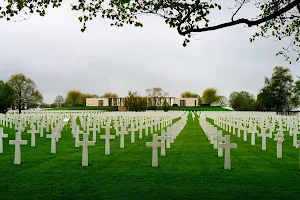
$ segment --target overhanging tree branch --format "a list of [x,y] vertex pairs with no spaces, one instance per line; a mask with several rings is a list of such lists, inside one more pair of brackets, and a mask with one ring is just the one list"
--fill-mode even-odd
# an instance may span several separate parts
[[[227,27],[234,26],[240,24],[244,24],[248,25],[248,27],[256,26],[260,24],[276,18],[277,17],[285,13],[295,7],[299,8],[300,7],[299,4],[300,4],[299,0],[294,0],[294,1],[286,6],[275,12],[267,16],[257,20],[252,20],[244,19],[244,18],[229,22],[225,23],[210,27],[200,28],[191,28],[185,31],[180,30],[179,26],[177,30],[180,35],[185,35],[194,32],[204,32],[216,30],[221,29]],[[184,23],[184,21],[183,19],[180,25]],[[188,17],[183,18],[186,20],[187,18]],[[189,12],[188,15],[190,15]]]

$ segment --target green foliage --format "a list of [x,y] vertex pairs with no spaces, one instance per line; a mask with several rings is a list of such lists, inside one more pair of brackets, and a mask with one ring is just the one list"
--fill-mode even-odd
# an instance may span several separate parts
[[230,108],[231,106],[234,110],[241,111],[249,111],[253,110],[253,108],[256,102],[255,99],[254,95],[251,94],[245,91],[240,91],[242,92],[232,92],[230,95],[229,100]]
[[72,90],[68,92],[66,99],[66,103],[70,105],[74,105],[82,103],[80,102],[81,100],[81,95],[82,95],[80,91],[74,90]]
[[198,94],[187,91],[185,93],[184,91],[181,95],[181,98],[197,98],[200,96]]
[[268,109],[272,110],[276,110],[276,112],[283,112],[287,111],[288,112],[299,105],[299,98],[298,87],[299,83],[294,84],[292,74],[288,68],[280,67],[275,67],[271,78],[265,78],[265,84],[258,95],[258,101],[262,103],[262,105]]
[[92,98],[99,98],[101,97],[95,94],[94,95],[93,93]]
[[13,102],[14,92],[15,92],[13,88],[7,83],[4,83],[4,82],[0,80],[0,113],[6,113],[11,106],[12,108]]
[[[288,62],[292,63],[290,55],[290,51],[294,51],[299,55],[295,57],[297,62],[300,57],[300,31],[299,33],[300,24],[299,17],[300,7],[298,2],[298,6],[294,6],[294,9],[292,9],[275,18],[268,21],[261,26],[260,27],[261,30],[253,35],[253,36],[250,40],[251,42],[255,40],[257,36],[258,37],[270,38],[268,37],[275,38],[278,42],[286,38],[290,38],[290,44],[284,48],[275,55],[283,55]],[[257,3],[259,7],[263,12],[263,13],[259,15],[260,18],[264,18],[288,5],[294,1],[291,0],[273,0],[269,1],[261,1]]]
[[127,107],[128,111],[146,111],[147,109],[147,98],[141,97],[142,96],[138,96],[137,92],[128,91],[128,95],[125,100],[125,107]]
[[185,92],[184,92],[181,94],[181,98],[198,98],[198,105],[201,105],[202,104],[202,100],[200,96],[199,94],[198,96],[198,94],[187,91]]
[[42,104],[43,97],[41,93],[39,92],[35,83],[29,78],[22,74],[15,74],[14,76],[13,74],[7,83],[13,87],[15,91],[14,96],[14,104],[19,110],[19,112],[26,107],[30,108],[34,108],[37,107]]
[[218,103],[221,99],[221,96],[217,95],[217,90],[214,88],[210,88],[206,89],[203,93],[202,98],[202,102],[206,104],[210,105],[214,103]]
[[162,106],[162,110],[164,110],[166,112],[170,110],[170,106],[166,100],[165,99]]
[[100,97],[104,98],[116,98],[119,96],[115,93],[107,92],[105,93],[103,93],[105,94]]
[[86,98],[93,98],[93,96],[94,95],[90,94],[86,93],[88,94],[82,94],[80,95],[80,99],[79,104],[84,105],[86,105]]

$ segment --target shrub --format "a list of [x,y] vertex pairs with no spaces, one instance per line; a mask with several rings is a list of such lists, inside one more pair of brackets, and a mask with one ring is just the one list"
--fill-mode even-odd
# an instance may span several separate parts
[[167,101],[166,100],[163,102],[162,109],[166,112],[170,110],[170,107]]
[[178,104],[174,104],[171,106],[175,107],[178,107]]

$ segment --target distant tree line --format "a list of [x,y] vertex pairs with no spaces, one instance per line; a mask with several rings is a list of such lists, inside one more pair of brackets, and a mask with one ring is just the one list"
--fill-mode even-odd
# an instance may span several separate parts
[[[280,67],[275,67],[272,75],[270,78],[266,77],[264,85],[256,97],[252,94],[246,91],[235,91],[230,94],[229,100],[224,96],[219,95],[215,88],[208,88],[203,92],[202,97],[199,94],[186,91],[181,94],[181,98],[198,98],[198,106],[203,105],[212,106],[220,106],[224,107],[229,106],[238,111],[274,111],[278,113],[288,113],[300,105],[300,77],[297,77],[298,80],[294,82],[292,74],[288,68]],[[95,94],[83,93],[77,90],[72,90],[67,93],[66,98],[61,95],[56,96],[53,104],[47,104],[43,103],[43,97],[37,88],[36,84],[29,78],[22,74],[13,74],[7,82],[0,80],[0,112],[4,113],[11,109],[18,109],[20,113],[22,109],[41,107],[43,108],[67,106],[86,106],[86,98],[116,98],[119,96],[115,93],[109,92],[104,93],[101,97]],[[125,99],[125,107],[131,111],[144,111],[148,109],[152,110],[156,110],[158,106],[161,106],[163,110],[168,111],[171,106],[179,106],[175,104],[171,105],[165,99],[169,97],[169,93],[158,87],[145,89],[146,97],[139,96],[137,92],[129,91],[128,95]]]
[[7,82],[0,80],[0,111],[1,113],[5,113],[10,109],[18,109],[20,114],[22,109],[23,110],[27,108],[34,108],[40,106],[42,103],[43,97],[42,95],[37,88],[36,84],[29,78],[25,76],[25,75],[20,73],[20,74],[13,74]]
[[295,108],[299,107],[300,103],[300,81],[298,76],[298,81],[294,82],[293,77],[289,69],[287,68],[277,66],[273,69],[273,73],[271,78],[265,77],[265,82],[263,87],[257,96],[257,98],[253,95],[245,91],[237,92],[232,92],[229,98],[229,102],[231,107],[235,110],[242,111],[274,111],[278,114],[279,113],[284,113],[288,114]]

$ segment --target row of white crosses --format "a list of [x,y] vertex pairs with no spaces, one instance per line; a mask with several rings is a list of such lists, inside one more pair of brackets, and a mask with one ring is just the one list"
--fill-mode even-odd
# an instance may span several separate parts
[[214,148],[214,149],[218,149],[218,157],[222,157],[223,155],[223,149],[225,149],[224,168],[225,169],[231,169],[231,161],[230,150],[233,148],[237,148],[237,144],[233,143],[230,143],[230,135],[225,135],[225,137],[222,136],[222,130],[219,130],[215,127],[206,121],[206,116],[202,114],[200,114],[199,119],[199,123],[211,144],[213,144]]
[[[278,116],[273,113],[246,112],[218,112],[220,113],[212,112],[207,112],[206,116],[214,120],[214,123],[218,126],[230,132],[234,135],[236,134],[236,128],[237,130],[237,137],[241,137],[240,132],[242,129],[244,133],[243,141],[247,141],[247,134],[251,132],[251,145],[255,145],[255,140],[257,136],[262,138],[262,149],[264,152],[267,148],[266,144],[267,138],[273,138],[273,132],[277,131],[277,134],[274,134],[274,139],[277,143],[277,158],[282,158],[282,143],[285,141],[283,131],[289,131],[289,136],[293,136],[293,146],[297,146],[298,141],[297,136],[299,134],[298,125],[300,120],[299,116]],[[259,134],[257,127],[260,127],[261,131]],[[276,125],[279,127],[276,129]],[[269,132],[267,135],[267,130]]]
[[166,156],[166,148],[170,148],[170,144],[173,143],[174,143],[174,141],[181,132],[185,125],[187,121],[187,117],[185,113],[180,120],[181,121],[176,122],[173,126],[169,127],[168,128],[167,132],[164,132],[162,129],[161,136],[158,136],[158,134],[153,134],[152,141],[153,142],[146,142],[146,146],[152,148],[152,167],[158,167],[158,148],[161,148],[161,156]]
[[[131,122],[138,122],[135,128],[141,130],[140,133],[145,127],[147,135],[149,126],[152,134],[154,125],[155,132],[171,124],[173,119],[178,118],[181,112],[170,112],[167,114],[163,112],[155,113],[151,112],[144,114],[138,114],[129,112],[127,113],[106,113],[95,111],[87,112],[74,112],[68,113],[60,112],[31,112],[19,115],[17,114],[1,115],[1,124],[9,128],[13,127],[17,131],[15,140],[10,140],[9,143],[15,146],[15,164],[21,164],[21,145],[26,145],[27,141],[20,138],[27,125],[31,128],[26,132],[31,134],[31,146],[36,147],[35,138],[36,133],[40,133],[40,137],[43,137],[44,129],[46,128],[47,138],[51,139],[51,153],[56,153],[56,144],[61,136],[61,131],[67,124],[69,120],[73,135],[75,138],[75,147],[83,146],[82,165],[84,166],[88,166],[88,146],[96,144],[96,133],[100,131],[100,126],[106,129],[105,135],[101,135],[100,138],[105,140],[105,154],[110,155],[110,146],[109,140],[115,138],[115,136],[110,134],[111,123],[114,121],[115,127],[117,130],[117,135],[120,135],[120,148],[124,148],[124,137],[127,133],[127,125]],[[3,139],[8,135],[3,133],[3,129],[1,129],[0,142],[1,152],[3,152]],[[76,123],[76,119],[80,119],[81,126],[85,130],[81,131]],[[93,141],[88,141],[88,137],[90,130],[93,131]],[[79,142],[79,134],[83,134],[83,140]],[[122,127],[119,132],[118,127]],[[92,128],[89,127],[93,124]]]
[[[82,166],[88,166],[88,146],[93,146],[95,145],[95,141],[88,141],[88,133],[85,133],[83,139],[83,141],[77,141],[76,144],[79,145],[83,146],[82,159]],[[115,139],[115,137],[114,135],[110,135],[110,131],[111,125],[110,127],[110,122],[107,122],[105,126],[106,130],[106,134],[100,136],[100,139],[104,139],[105,141],[105,155],[110,155],[110,141],[111,139]],[[125,126],[122,126],[121,131],[117,132],[120,136],[120,148],[124,148],[124,135],[127,135],[128,133]],[[155,142],[156,140],[157,134],[153,134],[153,138],[155,138]],[[156,146],[156,141],[155,143],[153,148],[157,150]],[[160,136],[160,138],[161,140],[166,139],[162,136]],[[154,163],[157,163],[154,157]],[[89,129],[88,127],[88,131],[89,133]],[[166,153],[161,153],[164,154]]]

